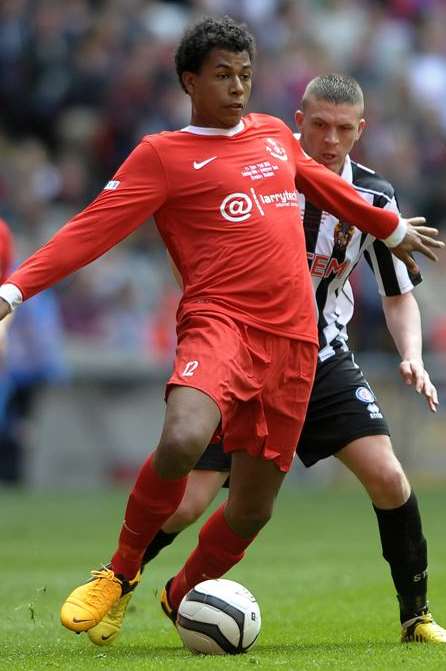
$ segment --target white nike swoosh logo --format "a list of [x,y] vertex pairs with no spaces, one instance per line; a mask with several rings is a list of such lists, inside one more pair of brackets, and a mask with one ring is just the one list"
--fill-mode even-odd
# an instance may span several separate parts
[[201,169],[209,163],[217,158],[217,156],[214,156],[210,158],[200,162],[194,161],[193,163],[193,167],[197,170]]

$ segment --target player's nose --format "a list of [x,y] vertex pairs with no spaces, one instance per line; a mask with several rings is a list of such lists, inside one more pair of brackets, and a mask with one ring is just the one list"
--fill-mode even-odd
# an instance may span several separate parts
[[337,144],[339,140],[338,136],[335,130],[334,129],[332,130],[328,130],[325,135],[324,139],[326,143],[333,144]]
[[231,83],[231,91],[232,95],[235,95],[242,96],[244,92],[244,88],[241,79],[237,76],[236,76],[232,78]]

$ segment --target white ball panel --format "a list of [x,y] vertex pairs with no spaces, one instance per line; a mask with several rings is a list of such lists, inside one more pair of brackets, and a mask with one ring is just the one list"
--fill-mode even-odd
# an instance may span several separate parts
[[204,634],[185,629],[179,625],[177,625],[178,632],[186,647],[193,652],[199,654],[216,654],[221,655],[226,654],[224,650],[220,648],[215,641]]

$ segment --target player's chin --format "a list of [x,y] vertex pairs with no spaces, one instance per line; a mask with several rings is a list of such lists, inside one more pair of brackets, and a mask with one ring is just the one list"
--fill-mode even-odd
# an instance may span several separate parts
[[242,107],[234,107],[225,107],[222,116],[221,121],[225,126],[229,128],[237,125],[240,121],[243,114],[244,108]]

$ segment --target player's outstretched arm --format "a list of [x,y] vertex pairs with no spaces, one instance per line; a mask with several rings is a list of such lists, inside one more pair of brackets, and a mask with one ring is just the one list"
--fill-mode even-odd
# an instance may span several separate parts
[[406,234],[402,241],[396,246],[391,249],[392,253],[404,262],[410,272],[414,274],[418,273],[419,269],[415,261],[411,255],[415,252],[419,252],[428,258],[433,261],[437,261],[438,257],[432,250],[432,248],[442,249],[445,245],[444,242],[436,239],[439,233],[437,229],[425,226],[425,219],[422,217],[415,217],[406,220],[407,229]]
[[24,300],[47,288],[68,275],[98,258],[133,232],[151,216],[164,202],[167,196],[167,183],[157,154],[149,141],[142,141],[121,166],[115,176],[93,202],[61,228],[46,244],[21,264],[0,288],[0,297],[3,301],[1,305],[0,320],[7,309],[3,304],[5,301],[12,310]]
[[408,385],[413,385],[418,393],[424,396],[430,410],[435,413],[439,405],[437,391],[424,367],[422,355],[422,331],[419,307],[413,293],[410,291],[404,294],[393,296],[383,296],[383,309],[388,329],[393,339],[401,358],[399,369],[404,382]]
[[361,230],[383,241],[406,265],[411,272],[418,272],[417,264],[411,256],[413,252],[421,253],[431,260],[438,260],[431,248],[444,248],[444,243],[435,239],[438,232],[435,228],[424,227],[425,219],[421,217],[406,219],[402,218],[394,211],[369,205],[344,179],[317,162],[304,153],[299,142],[295,141],[296,174],[295,181],[297,188],[315,205],[333,214],[338,218],[351,223]]

